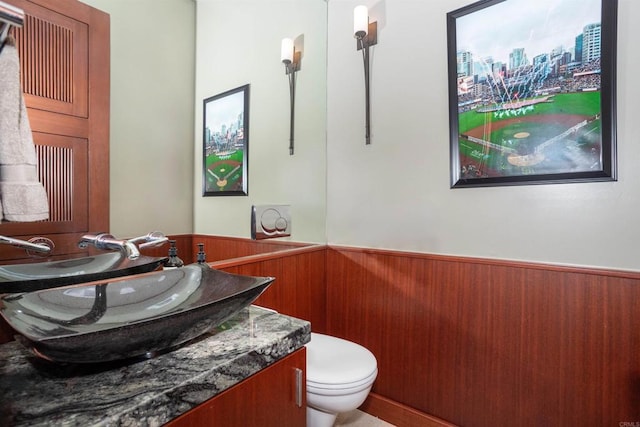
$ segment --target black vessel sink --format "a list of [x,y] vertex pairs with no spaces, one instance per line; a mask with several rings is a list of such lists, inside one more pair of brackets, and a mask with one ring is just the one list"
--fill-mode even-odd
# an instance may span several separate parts
[[133,277],[20,294],[6,295],[0,299],[0,313],[19,334],[16,338],[36,356],[53,362],[82,363],[106,362],[153,354],[185,343],[211,330],[253,302],[272,282],[274,278],[237,275],[215,270],[204,264],[190,264],[177,269],[159,271]]
[[135,259],[130,259],[120,252],[110,252],[93,256],[66,260],[24,264],[6,265],[0,265],[0,294],[29,292],[94,281],[148,272],[155,270],[168,258],[164,257],[151,257],[142,255]]

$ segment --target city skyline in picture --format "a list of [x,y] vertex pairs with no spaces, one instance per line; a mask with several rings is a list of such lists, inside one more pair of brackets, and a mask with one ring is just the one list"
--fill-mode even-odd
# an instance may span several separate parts
[[210,129],[211,133],[218,133],[225,127],[227,128],[232,127],[237,128],[238,122],[242,120],[242,115],[244,111],[244,107],[245,96],[243,92],[237,92],[211,102],[206,105],[206,120],[205,127]]
[[[530,64],[533,58],[539,55],[548,54],[558,47],[575,55],[574,48],[578,36],[583,33],[585,26],[592,24],[600,24],[600,0],[564,0],[560,2],[556,0],[509,0],[475,12],[470,15],[459,17],[457,21],[457,51],[471,53],[475,62],[489,58],[494,62],[500,62],[508,65],[510,57],[514,50],[521,49]],[[480,21],[484,25],[477,25]]]

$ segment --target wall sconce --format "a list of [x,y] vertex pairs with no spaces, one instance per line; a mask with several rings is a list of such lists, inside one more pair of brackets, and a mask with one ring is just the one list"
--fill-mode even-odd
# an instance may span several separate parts
[[359,5],[354,10],[354,36],[357,40],[357,50],[362,50],[364,67],[365,99],[365,140],[366,144],[370,144],[370,87],[369,72],[370,66],[369,51],[369,47],[377,44],[377,21],[369,22],[368,10],[366,6]]
[[295,94],[296,72],[300,70],[300,66],[301,52],[296,50],[292,39],[286,38],[282,40],[281,49],[281,61],[285,66],[285,71],[289,80],[290,102],[290,138],[289,149],[290,155],[294,155],[294,130]]

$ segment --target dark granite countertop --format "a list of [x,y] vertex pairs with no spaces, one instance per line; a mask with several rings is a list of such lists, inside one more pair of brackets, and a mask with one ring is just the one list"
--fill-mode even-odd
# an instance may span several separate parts
[[303,346],[310,338],[310,323],[255,306],[251,306],[213,331],[178,349],[147,359],[99,365],[54,365],[37,359],[15,341],[0,346],[0,426],[159,426],[171,420]]

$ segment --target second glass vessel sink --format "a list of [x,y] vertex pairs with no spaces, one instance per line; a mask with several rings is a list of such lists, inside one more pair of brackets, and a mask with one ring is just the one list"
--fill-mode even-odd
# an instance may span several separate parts
[[160,257],[139,256],[135,259],[129,259],[121,252],[111,252],[87,257],[37,263],[6,265],[0,265],[0,294],[30,292],[52,288],[149,272],[157,269],[168,258]]

